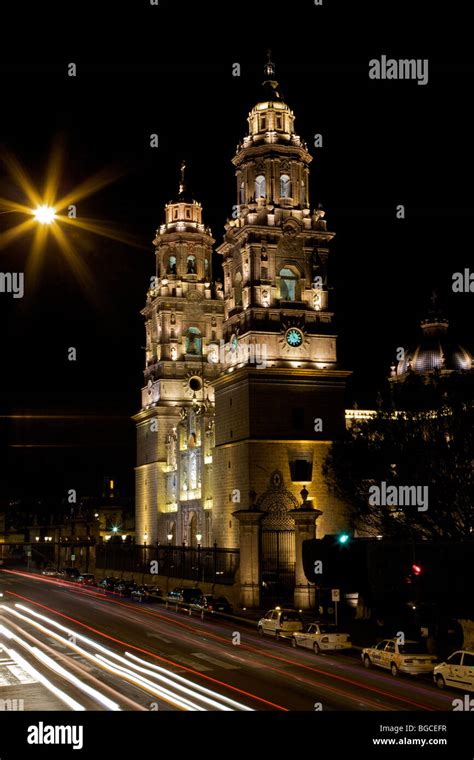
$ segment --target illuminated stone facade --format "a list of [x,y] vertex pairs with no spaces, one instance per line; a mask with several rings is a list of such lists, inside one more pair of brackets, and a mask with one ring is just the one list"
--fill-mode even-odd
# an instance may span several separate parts
[[[280,94],[271,62],[267,63],[261,101],[249,112],[249,131],[234,156],[237,197],[218,252],[222,257],[224,284],[213,284],[211,273],[212,237],[202,225],[200,206],[189,199],[166,206],[166,222],[156,235],[157,281],[150,291],[144,313],[147,329],[147,364],[141,411],[136,417],[138,428],[137,507],[137,537],[146,536],[148,541],[165,540],[168,533],[178,542],[195,543],[195,530],[207,546],[214,541],[225,547],[239,547],[243,539],[250,548],[240,560],[253,565],[241,569],[250,586],[260,583],[259,573],[275,564],[275,541],[281,539],[282,564],[295,565],[294,520],[289,513],[301,504],[300,490],[306,485],[310,498],[321,513],[318,522],[319,536],[347,528],[345,507],[328,491],[321,468],[329,446],[344,430],[344,388],[348,373],[338,368],[336,338],[328,292],[328,248],[334,233],[328,230],[323,208],[311,209],[309,197],[309,165],[312,159],[303,140],[294,132],[294,115]],[[261,521],[245,515],[256,510],[263,512]],[[200,384],[194,400],[190,382]],[[195,256],[191,273],[188,268],[189,256]],[[249,558],[256,546],[261,556]],[[157,419],[157,433],[149,427]],[[253,590],[247,599],[256,600]]]
[[137,424],[136,511],[136,535],[138,543],[166,542],[196,544],[199,536],[204,544],[212,541],[212,451],[214,443],[214,393],[211,383],[221,373],[218,362],[224,312],[223,293],[212,282],[212,247],[214,242],[209,229],[202,224],[202,207],[185,193],[184,168],[177,201],[166,205],[165,222],[158,230],[154,241],[156,252],[156,273],[151,282],[143,314],[146,328],[146,366],[142,391],[142,409],[134,418]]

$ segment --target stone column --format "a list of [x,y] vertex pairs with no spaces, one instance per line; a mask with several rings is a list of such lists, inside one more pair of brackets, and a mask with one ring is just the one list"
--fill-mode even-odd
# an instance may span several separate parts
[[239,520],[240,546],[240,602],[242,607],[259,607],[261,591],[261,560],[260,521],[265,516],[266,512],[255,509],[233,511],[233,516]]
[[315,584],[308,581],[304,572],[303,563],[303,541],[316,538],[316,520],[323,513],[314,507],[311,500],[307,499],[308,493],[304,487],[301,493],[303,500],[301,507],[294,509],[289,512],[293,518],[295,523],[295,576],[294,607],[297,609],[314,609],[315,605]]

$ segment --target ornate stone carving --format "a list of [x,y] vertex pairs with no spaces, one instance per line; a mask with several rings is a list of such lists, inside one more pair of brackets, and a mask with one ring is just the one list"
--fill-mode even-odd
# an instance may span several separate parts
[[282,475],[277,469],[271,475],[269,488],[257,499],[256,508],[267,513],[262,521],[262,528],[265,530],[294,530],[294,522],[289,512],[291,509],[295,509],[299,506],[298,501],[294,495],[285,487]]

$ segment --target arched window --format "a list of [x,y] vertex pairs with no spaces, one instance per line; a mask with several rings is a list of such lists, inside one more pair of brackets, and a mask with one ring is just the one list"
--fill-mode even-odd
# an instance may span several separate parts
[[280,179],[280,198],[291,198],[291,182],[290,178],[288,174],[281,174]]
[[245,185],[243,180],[240,185],[240,204],[244,204],[245,202]]
[[279,274],[280,278],[280,297],[282,300],[295,301],[296,297],[298,277],[292,270],[287,267],[281,269]]
[[170,274],[176,274],[176,255],[175,257],[174,255],[169,257],[168,262],[168,269],[167,273]]
[[201,333],[199,329],[194,327],[190,327],[187,332],[186,339],[186,354],[201,354],[201,347],[202,343],[201,338]]
[[261,198],[266,198],[266,185],[265,176],[260,174],[256,176],[255,183],[255,193],[256,199]]
[[237,272],[234,282],[234,296],[235,306],[239,306],[242,305],[242,274],[239,272]]
[[301,179],[300,194],[300,203],[303,205],[305,203],[306,197],[306,192],[305,181]]
[[187,273],[190,274],[195,274],[196,272],[196,257],[193,255],[189,255],[187,258]]
[[204,261],[204,271],[206,277],[209,273],[209,262],[208,258],[205,258]]

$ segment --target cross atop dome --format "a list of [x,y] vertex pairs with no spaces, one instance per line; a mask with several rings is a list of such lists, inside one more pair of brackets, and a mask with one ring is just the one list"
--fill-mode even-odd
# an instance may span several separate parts
[[265,64],[264,71],[266,77],[271,78],[275,75],[275,64],[272,62],[271,57],[271,52],[270,48],[267,52],[267,63]]
[[185,175],[186,164],[184,160],[182,160],[180,167],[180,173],[179,194],[179,198],[183,198],[186,192]]

